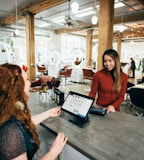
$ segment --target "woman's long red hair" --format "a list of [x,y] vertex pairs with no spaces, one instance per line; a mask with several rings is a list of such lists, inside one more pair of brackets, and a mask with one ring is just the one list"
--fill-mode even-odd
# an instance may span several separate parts
[[4,64],[0,65],[0,124],[4,123],[5,122],[12,117],[14,117],[21,122],[24,126],[26,128],[29,130],[34,140],[38,147],[39,147],[40,142],[38,136],[37,130],[31,119],[30,112],[29,107],[28,109],[27,98],[28,98],[24,91],[25,82],[22,76],[22,71],[20,67],[16,65],[10,64]]

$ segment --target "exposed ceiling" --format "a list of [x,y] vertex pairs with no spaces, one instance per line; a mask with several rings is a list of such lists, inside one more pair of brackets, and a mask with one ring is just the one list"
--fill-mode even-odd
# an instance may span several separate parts
[[[30,12],[34,14],[35,22],[35,30],[43,32],[37,34],[45,35],[49,33],[49,30],[54,30],[58,34],[64,33],[68,33],[86,36],[86,31],[89,29],[94,29],[94,34],[96,38],[98,34],[98,25],[91,25],[91,17],[95,14],[87,15],[89,16],[77,17],[78,13],[75,14],[71,12],[70,6],[73,1],[65,0],[9,0],[0,0],[0,37],[6,36],[15,30],[13,29],[17,28],[21,31],[25,31],[25,22],[24,15]],[[114,36],[116,37],[120,36],[127,39],[136,37],[137,38],[144,38],[144,0],[115,0],[115,4],[119,3],[123,4],[123,7],[115,8],[114,13]],[[79,12],[80,12],[87,8],[91,8],[90,11],[96,11],[96,15],[99,16],[99,10],[98,6],[99,4],[99,0],[76,0],[79,4]],[[60,23],[53,21],[60,16],[64,16],[64,20]],[[123,33],[119,31],[119,25],[122,24],[126,27]],[[39,27],[44,23],[50,24],[45,27]],[[14,21],[17,19],[17,22]]]

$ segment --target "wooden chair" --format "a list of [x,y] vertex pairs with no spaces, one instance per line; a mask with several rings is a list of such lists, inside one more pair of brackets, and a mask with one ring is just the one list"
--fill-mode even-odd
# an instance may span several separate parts
[[[85,81],[84,82],[84,84],[88,84],[89,86],[90,87],[92,83],[94,72],[93,73],[92,69],[86,68],[81,69],[83,70],[83,80],[89,80],[88,81],[90,82],[85,83]],[[90,88],[88,88],[84,89],[84,90],[89,92],[90,90]]]
[[94,73],[92,70],[92,69],[83,68],[82,71],[83,69],[83,79],[91,80],[92,82]]
[[68,69],[60,70],[59,75],[60,80],[62,78],[66,79],[65,80],[65,86],[66,84],[66,80],[71,77],[72,72],[72,68],[70,68]]
[[126,96],[126,100],[125,98],[126,103],[130,104],[129,103],[130,101],[129,92],[130,88],[136,85],[130,82],[128,82],[127,85]]
[[140,109],[140,112],[136,112],[136,115],[143,117],[144,117],[144,89],[143,88],[139,88],[134,87],[130,88],[129,92],[131,103],[132,108],[133,106],[136,107],[137,110]]
[[37,71],[42,75],[47,74],[47,70],[45,66],[41,66],[37,64]]

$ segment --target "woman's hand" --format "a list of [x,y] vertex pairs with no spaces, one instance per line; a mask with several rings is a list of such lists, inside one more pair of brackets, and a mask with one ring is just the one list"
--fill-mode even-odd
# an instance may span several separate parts
[[61,112],[61,108],[59,107],[54,107],[56,108],[52,108],[48,110],[49,116],[51,117],[55,117],[60,116]]
[[67,141],[67,137],[65,137],[64,133],[60,133],[62,132],[58,133],[57,137],[56,138],[52,144],[51,143],[50,154],[57,156],[61,153]]
[[115,109],[113,105],[110,105],[107,107],[103,109],[108,111],[107,112],[107,113],[111,112],[115,112]]
[[47,159],[51,160],[55,160],[62,151],[67,141],[67,137],[65,137],[64,133],[61,133],[60,131],[56,137],[56,138],[52,144],[51,143],[50,151],[41,158],[40,160],[49,160]]

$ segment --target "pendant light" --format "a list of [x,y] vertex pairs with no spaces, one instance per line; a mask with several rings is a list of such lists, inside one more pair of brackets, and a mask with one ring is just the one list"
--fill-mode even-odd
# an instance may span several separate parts
[[130,46],[134,46],[135,44],[133,40],[133,32],[132,34],[132,39],[129,44]]
[[122,23],[119,27],[119,31],[122,32],[126,29],[125,28],[123,24]]
[[95,2],[95,12],[93,16],[91,18],[92,25],[93,23],[94,25],[97,24],[98,20],[98,17],[96,15],[97,10],[96,7],[96,2],[97,0]]
[[125,26],[123,24],[123,6],[122,9],[122,14],[121,21],[121,25],[119,27],[119,31],[122,32],[125,30]]
[[77,13],[79,9],[79,5],[77,1],[75,0],[74,0],[71,5],[71,8],[73,13]]
[[92,24],[97,24],[98,19],[96,15],[97,14],[94,14],[91,19]]
[[17,0],[15,0],[16,8],[16,27],[15,34],[18,35],[19,35],[19,32],[17,22]]

